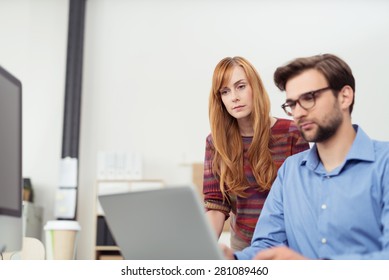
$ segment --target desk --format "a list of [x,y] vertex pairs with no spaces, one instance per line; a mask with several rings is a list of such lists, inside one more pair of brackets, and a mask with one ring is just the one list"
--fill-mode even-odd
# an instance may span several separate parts
[[24,237],[23,240],[22,251],[12,252],[4,252],[3,255],[4,260],[45,260],[45,249],[43,243],[39,240],[35,238],[28,237]]

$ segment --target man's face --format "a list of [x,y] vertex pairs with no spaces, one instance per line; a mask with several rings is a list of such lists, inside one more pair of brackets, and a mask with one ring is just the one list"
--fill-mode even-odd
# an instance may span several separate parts
[[[315,105],[309,109],[302,108],[298,102],[293,110],[293,117],[304,139],[309,142],[324,142],[331,138],[337,131],[343,120],[343,116],[337,97],[334,96],[333,91],[330,89],[314,95]],[[289,80],[286,84],[286,101],[297,101],[303,94],[328,87],[328,83],[323,75],[318,71],[314,69],[310,69]]]

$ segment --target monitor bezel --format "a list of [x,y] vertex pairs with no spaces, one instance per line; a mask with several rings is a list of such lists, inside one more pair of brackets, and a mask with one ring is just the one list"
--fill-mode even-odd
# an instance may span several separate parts
[[18,87],[18,98],[20,111],[19,126],[19,137],[18,142],[20,154],[19,152],[19,166],[18,170],[20,191],[18,193],[18,201],[19,201],[17,209],[12,209],[8,207],[0,206],[0,215],[6,215],[14,217],[22,217],[23,208],[22,197],[23,184],[22,169],[22,85],[21,81],[14,76],[5,69],[0,65],[0,74],[6,79]]

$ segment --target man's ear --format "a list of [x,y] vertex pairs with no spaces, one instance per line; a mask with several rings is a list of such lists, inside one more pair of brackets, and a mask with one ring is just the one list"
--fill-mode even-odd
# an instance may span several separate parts
[[346,109],[349,110],[349,108],[351,105],[354,99],[354,92],[353,90],[350,86],[346,85],[340,91],[338,95],[338,98],[340,102],[342,109]]

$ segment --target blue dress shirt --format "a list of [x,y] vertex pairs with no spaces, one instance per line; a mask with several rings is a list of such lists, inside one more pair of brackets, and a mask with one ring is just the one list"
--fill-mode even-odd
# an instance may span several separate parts
[[289,157],[281,167],[267,199],[257,224],[250,247],[235,253],[236,259],[251,259],[262,249],[276,246],[285,245],[308,258],[320,259],[389,259],[389,142],[383,142],[371,140],[362,129],[354,125],[357,135],[343,164],[327,173],[318,156],[316,144],[311,149]]

